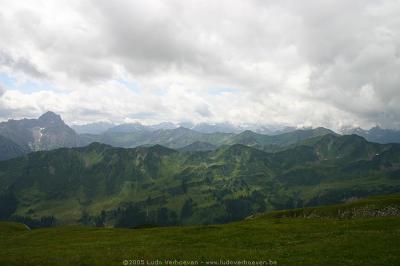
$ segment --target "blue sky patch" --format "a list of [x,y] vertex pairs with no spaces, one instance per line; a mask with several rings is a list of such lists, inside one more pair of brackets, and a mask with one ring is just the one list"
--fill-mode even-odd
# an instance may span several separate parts
[[56,89],[53,84],[52,84],[48,82],[40,82],[30,81],[18,82],[15,78],[8,75],[4,73],[0,73],[0,83],[7,89],[13,90],[17,90],[26,93],[31,93],[39,91],[48,90],[46,91],[52,90],[56,90]]

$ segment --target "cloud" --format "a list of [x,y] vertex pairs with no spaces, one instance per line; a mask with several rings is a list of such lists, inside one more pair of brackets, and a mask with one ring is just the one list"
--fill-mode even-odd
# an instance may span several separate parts
[[0,97],[4,94],[6,90],[2,85],[0,82]]
[[[365,1],[330,0],[326,1],[241,1],[237,0],[207,1],[150,0],[146,1],[65,1],[22,1],[0,0],[2,8],[0,12],[0,72],[18,81],[33,79],[53,83],[54,90],[29,93],[20,90],[6,91],[0,98],[2,113],[14,116],[32,116],[49,109],[60,112],[69,123],[81,123],[93,120],[160,122],[172,121],[254,123],[323,126],[339,128],[343,125],[400,127],[400,99],[398,70],[400,66],[400,4],[399,0]],[[135,84],[134,90],[127,84]]]
[[9,68],[16,73],[22,73],[29,76],[33,78],[44,78],[47,76],[39,70],[38,69],[31,61],[26,58],[22,57],[18,58],[14,58],[8,54],[1,51],[0,52],[0,66],[2,67]]

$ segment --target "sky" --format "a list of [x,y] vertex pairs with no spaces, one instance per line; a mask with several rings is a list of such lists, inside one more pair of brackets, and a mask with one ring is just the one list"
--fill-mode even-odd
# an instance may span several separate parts
[[44,1],[0,0],[0,120],[36,117],[49,110],[59,113],[67,123],[72,124],[106,121],[117,123],[134,122],[152,124],[164,121],[206,123],[229,122],[235,124],[260,124],[316,127],[323,126],[336,130],[346,126],[400,128],[400,0],[309,1],[231,0],[162,0],[115,0],[50,0]]

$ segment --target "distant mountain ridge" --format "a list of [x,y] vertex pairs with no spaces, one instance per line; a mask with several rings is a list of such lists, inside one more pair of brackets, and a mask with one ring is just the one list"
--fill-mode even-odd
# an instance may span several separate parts
[[[224,127],[233,131],[233,125],[228,123],[212,124],[200,124],[191,126],[201,131],[181,127],[168,122],[147,126],[139,123],[115,125],[100,122],[86,125],[74,126],[79,132],[96,132],[96,134],[76,134],[74,130],[64,123],[60,116],[52,112],[48,112],[36,119],[11,120],[0,123],[0,135],[20,147],[15,149],[3,147],[3,154],[13,151],[23,151],[23,154],[33,151],[48,150],[65,147],[85,146],[93,142],[99,142],[118,147],[130,148],[140,146],[146,146],[158,144],[175,149],[180,149],[186,146],[190,150],[210,150],[222,145],[243,144],[269,151],[277,151],[297,141],[322,134],[333,133],[328,130],[318,133],[319,129],[298,130],[276,135],[264,135],[247,130],[239,133],[212,132]],[[4,158],[11,158],[22,153],[16,152],[15,154],[5,155]],[[213,133],[205,133],[200,131],[211,132]]]
[[[75,129],[83,134],[76,134],[74,130],[64,123],[60,116],[52,112],[48,112],[36,119],[11,120],[0,123],[0,136],[6,138],[0,148],[0,152],[4,154],[3,158],[10,158],[33,151],[46,150],[67,147],[85,146],[93,142],[99,142],[117,147],[129,148],[159,144],[170,148],[191,151],[212,150],[225,145],[241,144],[269,152],[278,152],[311,138],[336,133],[326,128],[309,128],[297,129],[288,127],[258,126],[253,125],[237,126],[230,123],[217,123],[213,124],[205,123],[194,124],[190,123],[181,123],[188,127],[183,127],[173,123],[167,122],[151,125],[145,125],[138,123],[129,123],[117,125],[105,122],[101,122],[84,125],[73,125]],[[356,134],[363,137],[369,141],[383,144],[388,143],[400,143],[400,131],[376,127],[369,130],[365,130],[358,128],[348,128],[341,131],[345,134]],[[252,128],[257,131],[248,130],[244,128]]]
[[[195,125],[189,125],[194,129],[184,128],[172,123],[166,122],[149,126],[138,123],[115,125],[104,122],[72,126],[80,132],[88,132],[79,135],[62,120],[60,116],[52,112],[48,112],[36,119],[11,120],[0,123],[0,134],[14,144],[15,149],[3,147],[0,151],[4,154],[3,158],[10,158],[33,151],[48,150],[64,147],[71,147],[84,146],[94,142],[99,142],[118,147],[130,148],[140,146],[146,146],[158,144],[177,149],[200,150],[210,150],[222,145],[243,144],[269,151],[277,151],[297,141],[317,135],[331,133],[333,132],[328,130],[319,134],[317,129],[296,130],[282,134],[268,135],[261,134],[247,130],[240,133],[225,133],[219,131],[236,131],[240,129],[229,123],[209,124],[203,123]],[[13,154],[7,155],[11,150],[20,151]]]
[[390,143],[400,143],[400,132],[399,130],[389,129],[383,129],[378,126],[377,126],[367,130],[360,128],[346,128],[342,130],[343,135],[344,134],[355,134],[363,137],[369,141],[383,144]]
[[71,128],[78,134],[101,134],[105,132],[109,129],[116,126],[115,125],[115,124],[107,122],[96,122],[94,123],[85,124],[79,125],[72,125]]
[[250,124],[248,125],[235,125],[229,122],[215,123],[199,123],[195,124],[188,122],[178,123],[166,122],[158,123],[160,124],[145,125],[138,122],[132,123],[124,123],[116,125],[111,123],[99,122],[91,123],[79,125],[73,125],[72,128],[79,134],[101,134],[107,132],[114,132],[131,133],[141,131],[151,131],[171,129],[175,129],[181,127],[187,128],[202,133],[234,133],[236,134],[248,130],[254,131],[255,133],[273,135],[285,133],[296,130],[296,127],[280,126],[270,126]]
[[[133,132],[118,132],[108,131],[100,135],[90,135],[88,134],[80,135],[82,146],[87,145],[93,142],[101,142],[116,147],[131,148],[139,146],[159,144],[174,149],[185,149],[185,148],[198,150],[200,147],[194,148],[202,142],[202,146],[216,147],[226,145],[241,144],[253,147],[270,152],[278,151],[284,148],[306,139],[327,134],[337,134],[332,131],[324,128],[308,129],[301,129],[290,132],[277,135],[269,135],[259,134],[248,130],[237,134],[216,132],[212,133],[203,133],[190,129],[182,127],[171,129],[164,129],[151,131],[138,127],[138,130]],[[190,146],[195,143],[197,144]]]
[[77,147],[79,144],[79,139],[77,134],[68,126],[64,123],[60,116],[52,112],[46,112],[37,119],[8,120],[7,122],[0,122],[0,135],[10,140],[22,148],[21,149],[27,152],[31,151],[48,150],[63,147]]

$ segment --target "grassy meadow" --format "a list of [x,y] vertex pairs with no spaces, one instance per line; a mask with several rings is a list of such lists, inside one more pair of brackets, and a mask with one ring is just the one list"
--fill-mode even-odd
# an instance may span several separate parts
[[[256,265],[400,265],[400,218],[396,216],[400,202],[400,196],[373,197],[363,200],[341,205],[274,212],[267,214],[250,217],[243,221],[220,225],[132,229],[83,227],[79,226],[64,226],[31,230],[22,224],[6,222],[0,223],[0,265],[169,265],[191,265],[237,265],[241,263],[264,263]],[[338,215],[346,212],[349,215]]]

